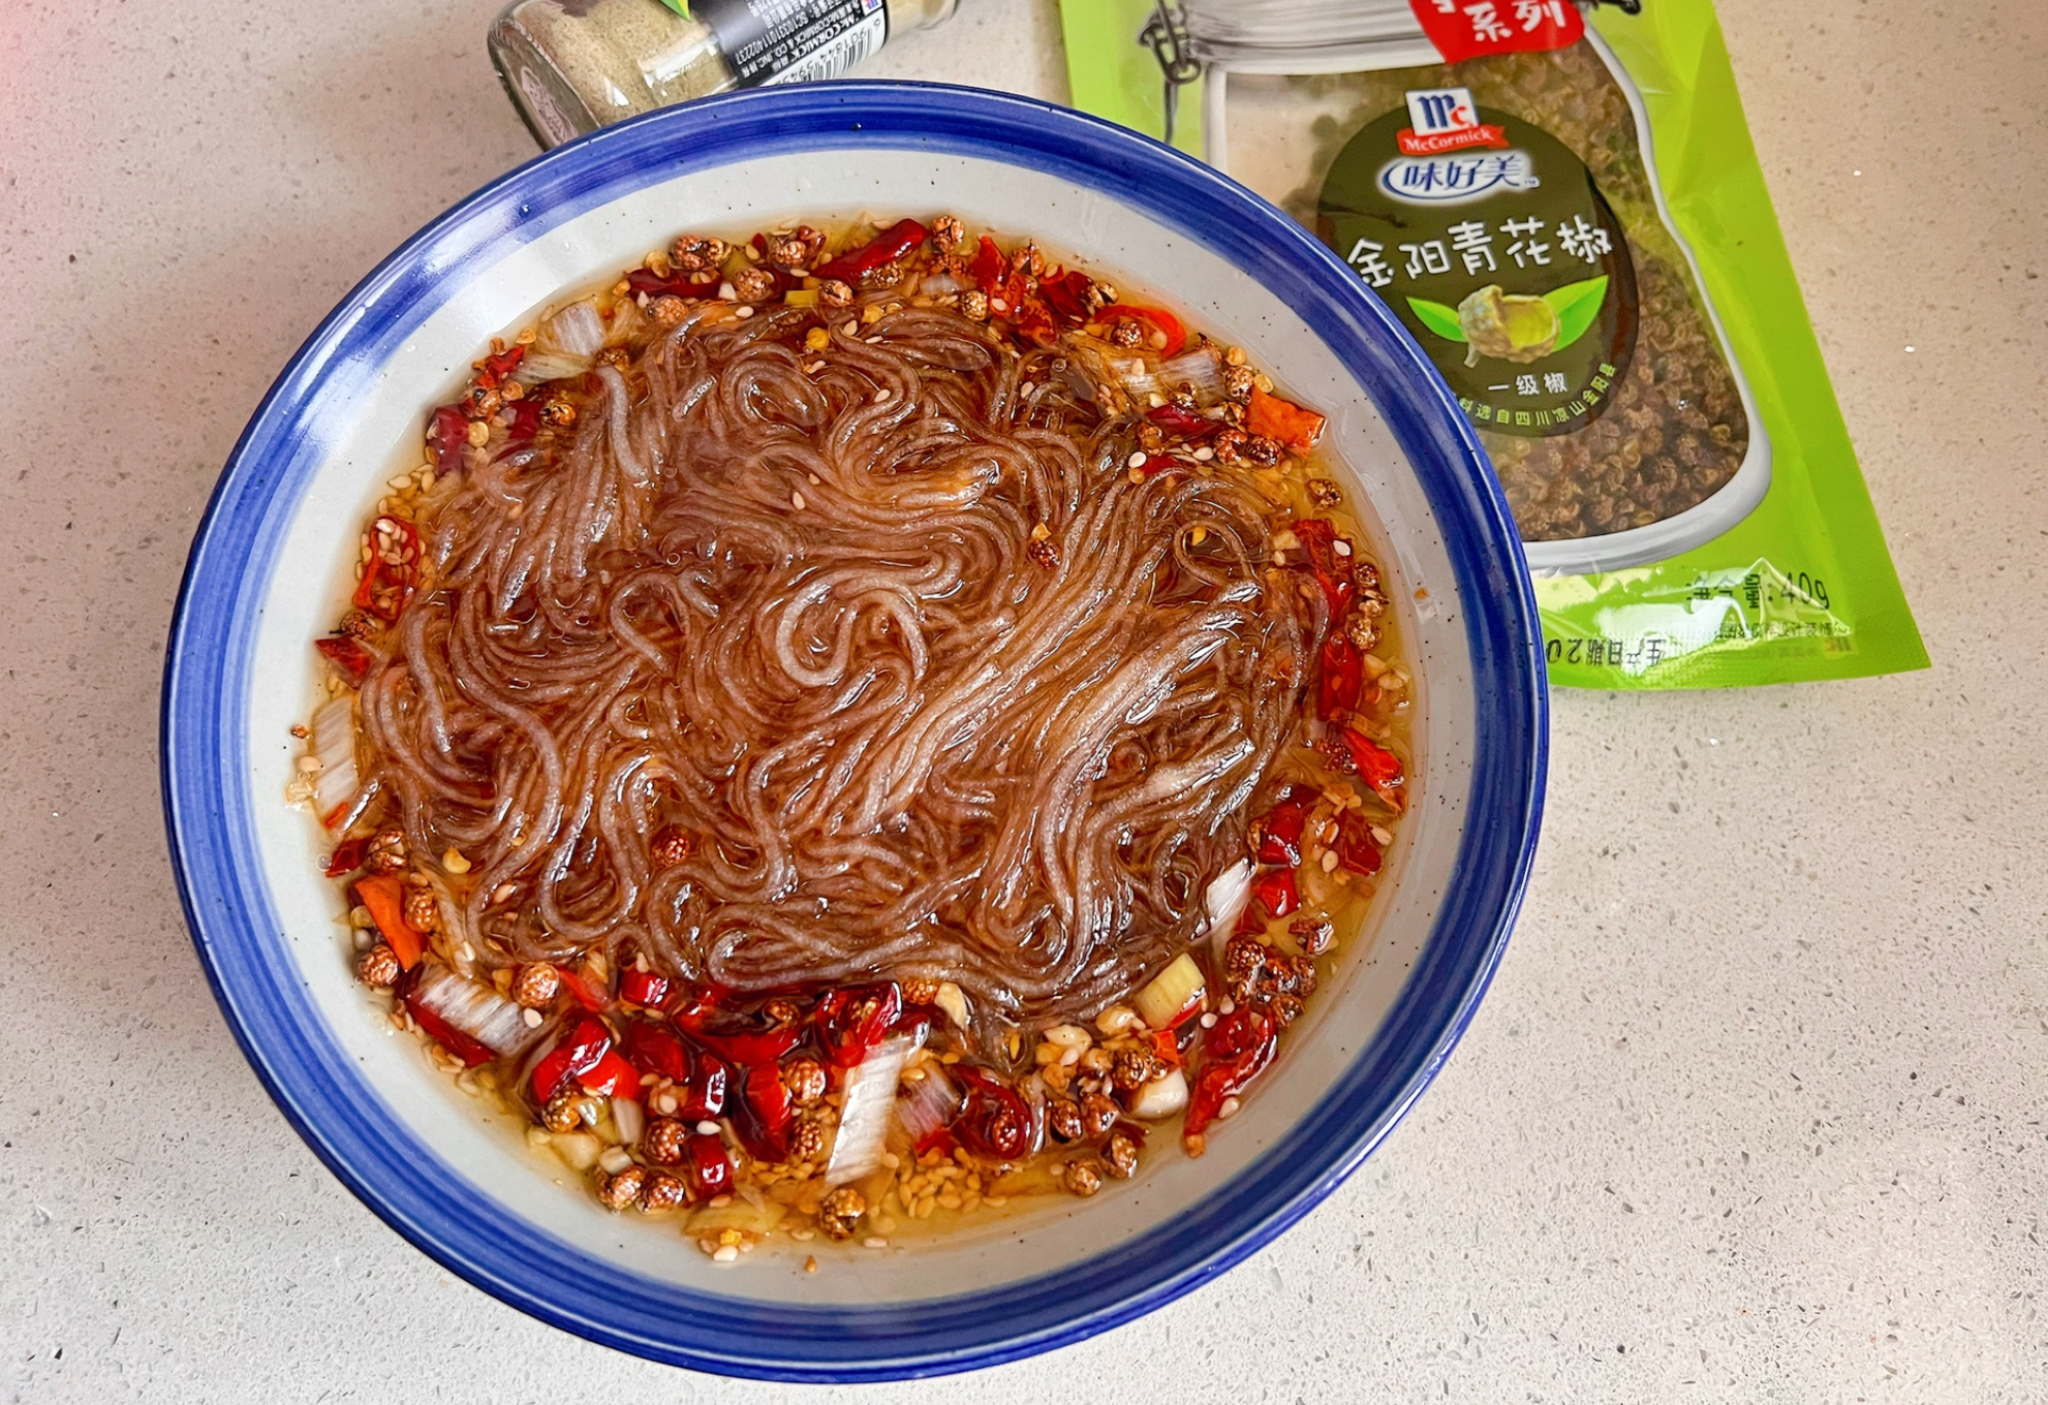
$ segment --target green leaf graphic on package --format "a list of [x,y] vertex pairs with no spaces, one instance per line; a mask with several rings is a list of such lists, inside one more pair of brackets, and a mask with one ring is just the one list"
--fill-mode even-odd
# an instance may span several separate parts
[[1574,344],[1597,320],[1610,280],[1605,275],[1561,286],[1540,296],[1504,293],[1500,285],[1489,285],[1471,293],[1455,308],[1415,296],[1406,299],[1419,320],[1436,336],[1468,346],[1466,364],[1475,366],[1483,355],[1524,364],[1535,361]]

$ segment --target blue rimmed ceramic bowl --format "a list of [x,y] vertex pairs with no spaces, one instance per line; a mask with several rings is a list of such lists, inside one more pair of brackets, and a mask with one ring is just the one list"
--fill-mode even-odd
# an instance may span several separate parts
[[[1305,1213],[1359,1163],[1421,1092],[1469,1020],[1502,950],[1533,856],[1543,783],[1546,722],[1537,619],[1511,519],[1462,416],[1417,347],[1324,246],[1277,210],[1207,168],[1128,131],[1037,102],[950,87],[857,83],[754,90],[653,114],[563,146],[489,186],[429,226],[369,276],[306,343],[258,410],[226,468],[194,545],[172,632],[162,714],[163,782],[172,850],[197,947],[234,1033],[278,1105],[330,1169],[394,1228],[456,1274],[541,1319],[624,1351],[704,1370],[772,1378],[847,1381],[967,1370],[1067,1343],[1150,1310],[1230,1267]],[[797,1256],[766,1250],[717,1266],[671,1228],[606,1214],[556,1165],[461,1095],[391,1028],[353,980],[336,892],[316,874],[317,828],[282,800],[297,746],[288,733],[314,701],[310,643],[339,613],[360,524],[386,476],[417,459],[422,410],[457,391],[479,346],[688,229],[751,230],[810,215],[941,211],[1075,255],[1127,287],[1163,293],[1331,416],[1327,440],[1374,525],[1421,688],[1413,801],[1368,931],[1350,934],[1342,973],[1289,1035],[1289,1052],[1200,1161],[1162,1154],[1136,1180],[1083,1203],[1065,1198],[926,1246],[848,1251],[806,1276]]]

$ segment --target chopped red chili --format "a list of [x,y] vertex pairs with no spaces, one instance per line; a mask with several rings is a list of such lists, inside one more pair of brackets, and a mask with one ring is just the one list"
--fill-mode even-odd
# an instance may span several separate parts
[[629,1003],[648,1008],[661,1006],[670,991],[670,978],[651,971],[629,968],[620,977],[620,998]]
[[405,1006],[419,1028],[467,1067],[477,1067],[494,1059],[496,1052],[446,1021],[414,991],[409,991],[405,997]]
[[[1186,333],[1184,325],[1177,317],[1163,309],[1139,306],[1119,305],[1105,311],[1104,316],[1110,323],[1131,318],[1146,324],[1151,329],[1146,336],[1148,349],[1165,358],[1177,357],[1186,345]],[[1151,346],[1151,337],[1154,332],[1163,338],[1162,345]]]
[[586,1015],[575,1022],[557,1045],[535,1065],[532,1083],[535,1099],[544,1106],[567,1080],[593,1071],[612,1049],[612,1033],[602,1021]]
[[1030,1148],[1032,1117],[1021,1097],[1006,1082],[982,1070],[963,1063],[955,1066],[952,1071],[968,1088],[950,1129],[958,1142],[970,1152],[998,1160],[1014,1160],[1026,1154]]
[[1094,282],[1088,275],[1078,270],[1071,270],[1059,277],[1039,279],[1038,293],[1048,308],[1062,319],[1075,324],[1085,322],[1089,317],[1088,297]]
[[687,1139],[688,1178],[694,1197],[699,1200],[706,1200],[732,1191],[732,1167],[721,1138],[715,1135],[697,1133]]
[[816,1012],[817,1028],[828,1059],[836,1067],[851,1068],[863,1062],[869,1052],[887,1036],[902,1008],[900,989],[893,981],[877,985],[833,990],[820,1000]]
[[684,1120],[694,1123],[719,1117],[725,1109],[730,1075],[725,1065],[711,1054],[699,1052],[688,1096],[682,1103],[680,1114]]
[[323,638],[315,641],[315,648],[350,686],[360,688],[378,659],[359,641],[353,638],[342,636]]
[[1294,868],[1280,868],[1263,872],[1253,883],[1253,894],[1258,903],[1274,918],[1284,918],[1300,908],[1300,899]]
[[664,1077],[679,1085],[687,1085],[692,1081],[693,1054],[674,1033],[658,1024],[645,1021],[633,1021],[626,1025],[620,1046],[623,1056],[642,1072]]
[[1331,721],[1358,708],[1363,686],[1363,662],[1361,653],[1349,639],[1333,633],[1321,648],[1317,695],[1317,713],[1320,720]]
[[1240,1094],[1272,1062],[1279,1040],[1270,1016],[1254,1007],[1241,1006],[1220,1020],[1204,1042],[1205,1063],[1196,1077],[1183,1127],[1183,1135],[1194,1151],[1205,1128],[1219,1116],[1226,1099]]
[[1317,798],[1317,791],[1307,786],[1288,786],[1278,803],[1259,820],[1255,832],[1258,838],[1256,855],[1261,863],[1295,867],[1301,862],[1301,844],[1307,817]]
[[613,1003],[607,989],[566,966],[557,966],[561,986],[580,1007],[592,1013],[600,1013],[610,1008]]
[[364,835],[345,840],[332,851],[325,872],[325,877],[334,878],[351,873],[360,868],[363,864],[371,836]]
[[794,1117],[794,1101],[776,1063],[762,1063],[747,1069],[743,1075],[743,1114],[734,1118],[734,1127],[747,1151],[758,1159],[772,1163],[788,1161]]
[[674,1023],[691,1036],[694,1041],[729,1063],[742,1068],[777,1060],[796,1046],[803,1034],[798,1027],[752,1028],[740,1023],[738,1017],[700,999],[673,1015]]
[[1346,870],[1366,876],[1377,874],[1382,867],[1383,853],[1372,834],[1370,825],[1357,813],[1347,813],[1340,822],[1338,838],[1335,847],[1340,865]]
[[1401,761],[1394,753],[1376,744],[1355,728],[1345,726],[1340,733],[1340,739],[1356,772],[1383,801],[1397,809],[1401,808],[1403,803],[1405,776]]
[[812,271],[812,276],[820,280],[837,279],[857,286],[862,275],[885,264],[902,258],[925,241],[928,232],[920,222],[906,218],[899,221],[889,229],[859,248],[840,255]]
[[578,1075],[578,1082],[588,1091],[601,1095],[625,1098],[638,1101],[641,1093],[640,1072],[615,1050],[606,1053],[590,1071]]
[[1334,526],[1327,519],[1313,518],[1295,521],[1292,529],[1306,556],[1308,565],[1326,599],[1333,625],[1344,618],[1353,603],[1356,588],[1349,556],[1341,556],[1335,549],[1339,539]]
[[468,419],[459,406],[441,406],[434,411],[429,424],[427,440],[437,476],[445,476],[458,472],[463,466],[463,451],[468,443]]
[[1217,426],[1198,413],[1170,402],[1147,411],[1147,419],[1169,433],[1184,438],[1194,438],[1209,435]]
[[477,384],[486,389],[497,389],[512,376],[521,362],[525,353],[525,346],[515,345],[504,351],[487,356],[478,366],[475,379]]

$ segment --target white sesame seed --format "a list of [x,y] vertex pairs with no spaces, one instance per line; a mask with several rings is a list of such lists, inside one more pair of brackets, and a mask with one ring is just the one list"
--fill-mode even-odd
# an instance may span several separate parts
[[880,335],[875,335],[864,339],[865,344],[874,345],[880,344],[883,339]]
[[1320,859],[1320,866],[1323,872],[1328,873],[1334,872],[1338,864],[1338,854],[1333,850],[1325,850]]
[[1193,451],[1193,457],[1199,462],[1208,462],[1214,459],[1214,452],[1209,446],[1202,446]]
[[990,308],[998,313],[1007,311],[1007,304],[1004,299],[996,298],[991,298],[989,301]]
[[1129,469],[1141,469],[1148,460],[1148,456],[1143,450],[1132,452],[1126,462]]
[[808,480],[812,485],[819,485],[822,481],[816,473],[810,473],[806,475]]
[[1221,1002],[1219,1006],[1219,1013],[1226,1016],[1234,1012],[1236,1008],[1235,1001],[1231,998],[1226,996]]
[[309,755],[299,758],[296,768],[301,772],[307,774],[315,774],[323,770],[323,763],[318,757]]
[[720,1245],[711,1256],[714,1261],[720,1263],[730,1263],[736,1261],[739,1255],[737,1246],[731,1245]]
[[1226,1120],[1235,1115],[1241,1106],[1240,1100],[1234,1096],[1224,1098],[1218,1109],[1217,1116],[1219,1120]]
[[706,1119],[697,1123],[694,1130],[700,1135],[709,1136],[719,1135],[720,1129],[718,1122]]
[[805,509],[806,505],[806,501],[803,495],[800,491],[793,491],[791,495],[791,501],[793,508],[800,511]]
[[677,1110],[678,1102],[674,1095],[669,1093],[662,1093],[656,1097],[655,1102],[657,1110],[664,1115],[671,1115]]
[[543,1017],[538,1009],[529,1008],[522,1011],[522,1022],[529,1028],[539,1028],[543,1022]]
[[388,486],[395,490],[402,490],[412,485],[412,478],[410,474],[401,474],[388,480]]
[[873,403],[879,405],[887,403],[893,397],[893,391],[889,388],[885,387],[876,391],[873,397]]
[[729,1206],[732,1202],[732,1196],[728,1194],[723,1194],[713,1197],[707,1204],[710,1208],[717,1209]]
[[1371,830],[1372,835],[1376,842],[1383,847],[1391,843],[1393,836],[1391,832],[1382,827],[1375,825]]
[[1165,396],[1157,391],[1148,393],[1147,400],[1150,408],[1159,408],[1164,406],[1166,402]]
[[1034,391],[1034,382],[1026,380],[1019,385],[1018,393],[1020,397],[1027,397]]
[[1205,1029],[1213,1029],[1218,1022],[1218,1016],[1213,1012],[1206,1012],[1200,1016],[1201,1027]]
[[736,301],[737,297],[736,290],[730,282],[721,282],[716,295],[719,299],[727,301]]
[[1352,553],[1352,548],[1349,542],[1340,538],[1333,542],[1333,551],[1340,556],[1349,557]]
[[869,1236],[863,1242],[866,1248],[877,1249],[887,1248],[889,1242],[887,1238],[878,1236]]
[[858,331],[858,324],[857,320],[849,319],[840,329],[841,333],[848,336],[856,335]]

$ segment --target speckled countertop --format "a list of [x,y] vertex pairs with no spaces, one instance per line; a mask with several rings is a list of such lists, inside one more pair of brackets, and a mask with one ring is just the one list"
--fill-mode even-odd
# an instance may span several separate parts
[[[1559,695],[1548,825],[1526,914],[1481,1015],[1434,1090],[1356,1178],[1273,1247],[1167,1310],[1070,1350],[949,1383],[952,1401],[1124,1399],[1147,1379],[1203,1401],[2022,1402],[2048,1398],[2042,1221],[2048,1191],[2048,482],[2039,448],[2048,316],[2048,8],[2032,1],[1725,0],[1721,12],[1787,237],[1935,670],[1859,683],[1682,696]],[[175,903],[155,793],[155,722],[161,643],[188,540],[222,460],[275,371],[335,299],[419,223],[531,152],[482,55],[488,4],[379,0],[321,6],[222,0],[15,0],[0,9],[0,384],[6,640],[0,688],[0,1398],[10,1401],[759,1401],[820,1397],[654,1368],[545,1329],[452,1278],[389,1232],[325,1173],[263,1097],[208,996]],[[868,71],[1064,93],[1051,0],[972,0],[959,21],[885,54]]]

